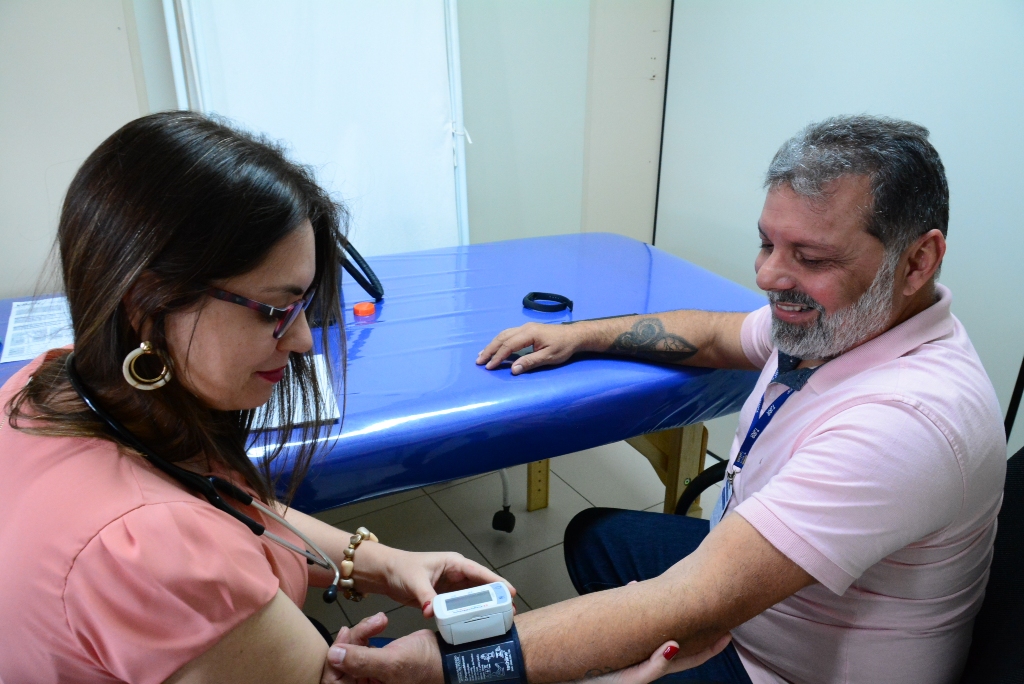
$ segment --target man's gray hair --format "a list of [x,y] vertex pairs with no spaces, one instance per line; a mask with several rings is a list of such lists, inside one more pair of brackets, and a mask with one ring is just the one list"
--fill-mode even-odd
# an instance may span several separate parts
[[937,152],[928,141],[929,130],[914,123],[890,118],[861,115],[835,117],[811,124],[781,146],[770,164],[764,186],[770,190],[786,184],[798,194],[811,199],[827,198],[830,182],[844,175],[864,175],[870,178],[872,199],[866,229],[881,241],[887,252],[900,254],[916,239],[930,230],[937,229],[946,236],[949,212],[948,189],[943,165]]

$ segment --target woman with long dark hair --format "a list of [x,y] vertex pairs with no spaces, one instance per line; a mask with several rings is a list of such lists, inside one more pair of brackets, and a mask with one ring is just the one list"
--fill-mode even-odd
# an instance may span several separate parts
[[[329,375],[345,375],[339,268],[347,213],[318,187],[309,171],[288,161],[278,147],[193,112],[171,112],[142,117],[114,133],[87,159],[68,189],[58,228],[60,262],[74,330],[73,349],[51,350],[17,373],[0,391],[0,680],[7,682],[316,682],[322,676],[328,645],[300,610],[308,586],[329,586],[336,573],[308,563],[305,557],[254,532],[139,455],[145,449],[188,473],[219,477],[240,487],[307,537],[339,566],[344,594],[383,593],[404,604],[423,607],[435,593],[501,579],[489,570],[454,553],[411,554],[386,547],[365,529],[355,537],[285,506],[307,471],[330,421],[327,396],[335,390],[321,385],[313,363],[314,333],[321,349],[342,349],[342,368],[329,368]],[[290,455],[288,486],[280,499],[274,478],[279,446],[253,464],[246,451],[252,439],[282,419],[284,432],[300,431],[304,446]],[[304,540],[256,506],[235,503],[235,508],[299,550]],[[135,449],[111,431],[71,385],[76,377],[98,406],[140,441]],[[360,637],[383,628],[383,618],[362,625]]]
[[[68,189],[58,228],[60,263],[74,331],[73,348],[50,350],[16,373],[0,391],[0,683],[230,683],[352,681],[327,665],[328,643],[300,610],[309,586],[340,588],[347,599],[378,592],[431,616],[435,593],[502,580],[493,572],[455,553],[410,553],[387,547],[363,527],[351,535],[287,507],[334,419],[328,407],[336,373],[343,378],[345,353],[339,273],[347,214],[319,188],[309,171],[288,161],[279,147],[193,112],[170,112],[141,117],[112,134],[85,162]],[[642,684],[695,660],[668,662],[670,641],[645,662],[606,678],[605,684]],[[264,454],[255,464],[246,454],[254,439],[277,431],[302,437],[286,468],[274,468],[283,448],[263,442]],[[380,613],[338,633],[337,643],[363,645],[387,626]],[[340,349],[340,369],[324,354],[330,386],[322,385],[313,358],[315,332],[322,350]],[[438,672],[397,672],[398,679],[441,679]],[[438,649],[432,636],[423,631],[416,647]],[[286,487],[274,479],[280,470],[289,473]]]

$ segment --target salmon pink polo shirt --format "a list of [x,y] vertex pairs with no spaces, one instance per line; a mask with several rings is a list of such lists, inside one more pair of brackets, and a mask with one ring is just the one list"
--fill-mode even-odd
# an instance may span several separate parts
[[[8,403],[40,364],[42,356],[14,375],[0,390],[0,578],[0,682],[8,684],[104,683],[123,682],[158,684],[218,642],[222,636],[269,603],[279,589],[301,607],[306,594],[308,572],[304,557],[253,534],[247,527],[186,490],[139,457],[103,439],[37,436],[11,428],[7,421]],[[284,538],[301,545],[297,537],[252,507],[238,508]]]
[[[725,515],[740,514],[774,546],[818,581],[733,630],[736,648],[753,683],[940,684],[957,682],[967,655],[974,618],[983,600],[1005,477],[1006,447],[997,396],[963,327],[950,311],[951,292],[938,284],[938,301],[921,313],[819,367],[785,403],[759,437],[734,483],[734,494]],[[771,312],[766,306],[748,315],[742,327],[743,350],[752,363],[763,369],[758,383],[740,413],[740,429],[732,445],[730,467],[763,392],[766,406],[788,388],[772,380],[779,358],[771,340]]]

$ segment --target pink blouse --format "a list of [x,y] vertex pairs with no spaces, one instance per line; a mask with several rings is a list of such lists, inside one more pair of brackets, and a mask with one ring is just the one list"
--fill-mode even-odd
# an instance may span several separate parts
[[[7,423],[8,403],[42,361],[39,357],[0,388],[0,406],[4,407],[0,424],[0,682],[12,684],[23,682],[121,682],[160,683],[215,644],[222,636],[270,602],[279,589],[301,607],[307,588],[307,568],[304,558],[254,534],[237,521],[187,491],[136,455],[120,453],[114,443],[99,439],[40,437],[12,429]],[[242,510],[278,534],[301,545],[300,540],[250,507]]]

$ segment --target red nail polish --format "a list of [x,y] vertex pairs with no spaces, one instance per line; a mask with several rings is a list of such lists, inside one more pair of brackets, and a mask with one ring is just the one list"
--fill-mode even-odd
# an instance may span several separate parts
[[663,653],[663,657],[667,660],[672,660],[679,650],[679,648],[675,646],[668,646]]
[[428,601],[424,603],[422,608],[423,608],[424,611],[427,607],[429,607],[431,602],[429,601]]

